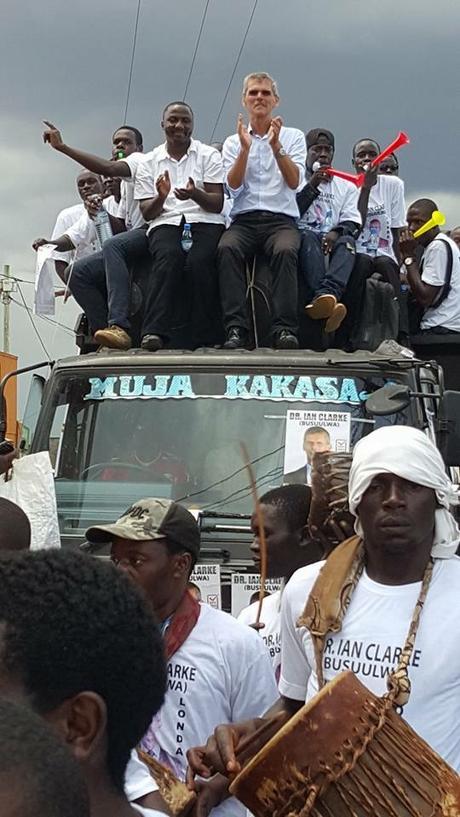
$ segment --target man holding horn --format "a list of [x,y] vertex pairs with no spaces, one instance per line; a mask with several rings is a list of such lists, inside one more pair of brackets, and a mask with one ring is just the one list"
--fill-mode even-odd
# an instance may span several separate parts
[[278,711],[293,715],[326,683],[345,670],[351,670],[363,684],[380,697],[390,690],[397,711],[441,758],[455,770],[460,771],[460,655],[457,644],[460,627],[460,560],[456,555],[460,532],[449,507],[457,502],[457,493],[448,477],[439,451],[420,430],[399,426],[378,428],[355,446],[349,480],[349,502],[357,535],[341,544],[324,562],[299,569],[285,588],[282,607],[280,699],[263,718],[217,728],[205,746],[189,752],[190,770],[203,776],[219,770],[230,776],[239,771],[238,750],[242,742]]

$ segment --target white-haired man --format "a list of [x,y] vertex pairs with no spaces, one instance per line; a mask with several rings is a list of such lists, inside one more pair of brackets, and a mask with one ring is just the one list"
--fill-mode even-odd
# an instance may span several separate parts
[[305,138],[300,130],[283,126],[281,117],[272,115],[280,102],[276,82],[265,72],[250,74],[244,79],[242,101],[249,117],[249,126],[245,125],[242,114],[238,116],[237,133],[226,139],[223,148],[223,159],[227,188],[234,203],[230,212],[231,225],[221,238],[218,249],[219,280],[224,321],[227,337],[224,346],[230,349],[244,347],[248,344],[249,325],[246,303],[247,285],[245,271],[245,260],[256,252],[263,252],[268,257],[272,275],[272,335],[275,348],[298,348],[297,334],[297,261],[300,239],[296,224],[299,212],[296,200],[296,191],[305,174],[306,149]]
[[[460,630],[460,560],[456,555],[460,531],[448,507],[458,499],[437,449],[420,430],[399,426],[378,428],[355,446],[349,482],[349,502],[357,535],[341,544],[325,562],[298,569],[286,587],[282,602],[280,700],[271,708],[292,714],[317,693],[322,681],[327,682],[344,670],[351,670],[374,694],[383,695],[393,680],[411,626],[416,630],[403,685],[397,688],[397,710],[418,734],[456,771],[460,771],[460,654],[457,643]],[[189,753],[193,771],[204,772],[209,767],[229,773],[239,768],[234,753],[242,736],[252,733],[262,721],[258,720],[230,727],[219,727],[203,749]],[[315,658],[314,637],[322,636],[322,649],[316,641],[318,663]],[[331,593],[331,571],[335,590]],[[417,624],[416,607],[420,615]]]

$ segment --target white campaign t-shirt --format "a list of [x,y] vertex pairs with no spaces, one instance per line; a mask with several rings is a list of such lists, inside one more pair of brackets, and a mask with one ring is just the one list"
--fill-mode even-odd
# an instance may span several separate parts
[[[55,225],[51,235],[51,239],[55,239],[65,234],[66,234],[68,228],[77,222],[85,210],[83,203],[80,203],[61,210],[56,219]],[[67,265],[72,261],[72,251],[62,253],[54,250],[50,257],[54,260],[64,261]]]
[[[257,631],[263,640],[269,653],[275,673],[275,677],[278,678],[281,661],[280,629],[281,625],[281,597],[282,591],[280,590],[263,598],[260,622],[265,625],[263,629]],[[237,621],[249,626],[255,622],[259,604],[257,600],[243,609],[237,617]]]
[[[150,731],[142,743],[143,748],[170,768],[180,779],[184,780],[187,764],[186,753],[189,748],[204,744],[217,725],[260,716],[279,698],[269,656],[262,641],[254,630],[243,626],[231,616],[206,604],[201,604],[199,618],[194,628],[184,643],[168,662],[168,677],[165,703],[152,723]],[[133,777],[133,784],[136,794],[131,793],[130,765],[126,777],[126,790],[129,800],[156,789],[146,768],[146,787],[143,792],[138,768]],[[213,810],[214,817],[245,817],[245,808],[232,797]]]
[[192,139],[187,153],[178,161],[168,155],[166,144],[156,147],[152,152],[149,159],[139,166],[135,181],[135,200],[143,200],[157,197],[156,182],[158,176],[168,170],[171,182],[171,190],[164,203],[163,212],[155,219],[149,222],[148,232],[164,224],[179,226],[183,217],[187,223],[208,223],[225,225],[225,214],[221,213],[213,213],[206,211],[191,199],[182,201],[174,196],[174,188],[185,188],[189,178],[193,179],[196,187],[203,188],[204,183],[224,184],[224,173],[221,155],[217,150],[197,140]]
[[[403,716],[417,733],[458,772],[460,767],[460,557],[435,560],[432,578],[421,617],[409,669],[412,690],[409,701],[403,711]],[[350,670],[374,693],[381,695],[387,691],[386,682],[389,674],[396,666],[400,652],[405,643],[410,623],[421,588],[421,583],[398,586],[383,585],[371,580],[364,571],[352,596],[340,632],[327,637],[323,659],[324,677],[327,682],[343,671]],[[309,700],[317,693],[318,687],[312,641],[308,629],[296,625],[323,562],[299,569],[288,583],[283,594],[281,634],[282,644],[282,666],[279,687],[281,694],[296,700]]]
[[131,174],[131,178],[123,178],[121,184],[121,198],[118,211],[117,216],[125,221],[127,231],[128,230],[141,227],[146,223],[140,210],[139,202],[135,200],[134,193],[136,178],[138,169],[143,162],[147,161],[151,158],[153,151],[145,153],[135,152],[126,157],[122,160],[128,164]]
[[[368,205],[366,221],[356,243],[356,249],[358,253],[374,256],[388,256],[396,262],[396,258],[393,249],[393,242],[392,229],[404,227],[406,223],[404,193],[404,183],[400,178],[393,176],[379,175],[376,185],[371,188]],[[356,202],[359,198],[360,190],[356,189]]]
[[79,259],[98,251],[100,249],[95,226],[93,222],[85,208],[84,211],[78,220],[65,231],[66,234],[72,242],[75,248],[75,260]]
[[332,177],[330,182],[322,182],[319,186],[319,195],[301,217],[298,222],[299,229],[303,230],[308,229],[319,234],[328,232],[339,224],[349,220],[361,226],[362,220],[357,205],[356,186],[351,183],[337,177]]
[[446,278],[448,255],[445,244],[449,244],[452,250],[453,261],[450,292],[438,307],[435,305],[426,310],[421,321],[421,328],[426,329],[437,326],[441,326],[456,332],[460,332],[460,249],[453,240],[441,232],[425,249],[422,258],[422,281],[429,285],[443,287]]

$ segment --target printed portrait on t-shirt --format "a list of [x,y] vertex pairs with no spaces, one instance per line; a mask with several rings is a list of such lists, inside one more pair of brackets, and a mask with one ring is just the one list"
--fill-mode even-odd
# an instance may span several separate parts
[[[390,245],[391,232],[387,218],[379,218],[375,215],[368,216],[365,226],[362,246],[366,248],[369,253],[376,253],[378,249],[387,249]],[[381,214],[383,216],[383,207]]]

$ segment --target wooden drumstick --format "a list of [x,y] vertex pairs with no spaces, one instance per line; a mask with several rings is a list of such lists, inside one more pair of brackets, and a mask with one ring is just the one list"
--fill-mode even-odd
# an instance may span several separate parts
[[255,625],[259,625],[262,610],[262,606],[265,593],[265,587],[267,576],[267,549],[262,508],[258,499],[257,488],[253,470],[246,445],[242,442],[240,445],[244,464],[248,472],[252,495],[256,513],[259,530],[260,556],[261,560],[260,569],[260,583],[258,607],[256,616]]
[[[237,760],[240,765],[243,765],[255,755],[263,745],[275,735],[281,727],[291,716],[286,712],[281,711],[267,720],[256,730],[250,735],[243,739],[239,745],[235,754]],[[259,745],[261,738],[264,738],[263,742]]]
[[165,802],[170,814],[174,817],[185,817],[193,807],[196,801],[196,794],[188,789],[187,785],[178,779],[170,769],[142,750],[138,748],[137,751],[140,759],[145,763],[158,786],[159,793]]

